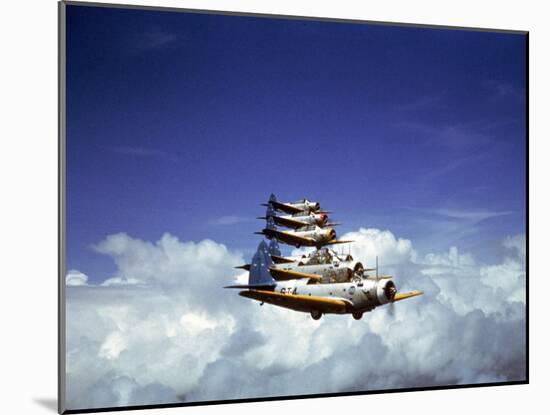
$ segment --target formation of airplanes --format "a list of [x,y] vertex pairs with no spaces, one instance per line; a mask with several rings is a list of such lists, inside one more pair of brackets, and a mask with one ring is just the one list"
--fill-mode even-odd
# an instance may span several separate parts
[[[249,272],[248,284],[238,284],[225,287],[240,289],[239,295],[251,299],[297,311],[310,313],[311,317],[317,321],[324,314],[351,314],[357,321],[366,313],[379,306],[422,295],[422,291],[398,293],[393,277],[388,275],[378,275],[378,268],[365,268],[361,262],[357,261],[350,255],[339,254],[328,247],[337,244],[350,243],[354,241],[337,239],[336,232],[332,227],[338,224],[329,222],[328,216],[329,212],[321,210],[320,203],[304,199],[294,202],[279,202],[273,193],[266,204],[262,205],[267,207],[265,216],[259,219],[266,219],[266,227],[257,233],[266,237],[270,242],[261,241],[250,263],[236,267]],[[297,247],[307,246],[316,248],[313,252],[297,256],[283,256],[278,242]],[[371,271],[376,271],[376,275],[370,275]],[[278,229],[277,225],[288,229]]]

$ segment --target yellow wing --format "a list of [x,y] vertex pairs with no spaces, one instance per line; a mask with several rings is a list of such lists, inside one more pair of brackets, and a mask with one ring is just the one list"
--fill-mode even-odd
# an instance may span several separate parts
[[275,201],[271,201],[270,203],[272,204],[275,209],[288,213],[292,214],[299,213],[304,211],[304,209],[298,208],[294,206],[287,204]]
[[241,291],[239,295],[259,301],[294,310],[306,312],[314,311],[319,311],[327,313],[344,313],[353,305],[348,301],[343,299],[289,294],[278,293],[273,291],[255,290]]
[[323,278],[319,275],[303,273],[295,271],[285,270],[274,268],[270,268],[270,272],[274,279],[281,281],[297,279],[308,279],[316,281],[319,281]]
[[387,279],[391,279],[394,277],[387,275],[384,275],[380,276],[369,276],[365,277],[365,279],[370,280],[378,280]]
[[275,235],[281,241],[288,244],[293,245],[301,245],[308,246],[315,245],[316,241],[312,238],[303,237],[293,234],[289,232],[283,232],[276,230],[270,230],[271,233]]
[[326,243],[325,245],[332,245],[336,244],[351,243],[355,241],[350,240],[333,240],[331,241]]
[[291,263],[296,262],[295,260],[286,258],[281,256],[273,255],[271,255],[272,260],[277,264],[284,263]]
[[393,302],[394,302],[410,298],[424,294],[424,292],[422,291],[414,291],[416,292],[412,292],[406,293],[396,294],[393,300]]
[[306,226],[310,225],[309,224],[305,222],[298,220],[282,217],[278,216],[274,216],[273,218],[274,222],[282,226],[284,226],[292,228],[298,228]]

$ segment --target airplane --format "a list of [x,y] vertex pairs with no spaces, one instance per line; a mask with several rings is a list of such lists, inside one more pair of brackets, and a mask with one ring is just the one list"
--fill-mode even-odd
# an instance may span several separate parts
[[311,253],[306,257],[293,262],[274,263],[270,268],[272,275],[282,276],[286,276],[290,277],[297,274],[304,278],[304,275],[316,275],[322,277],[317,281],[320,283],[328,283],[347,282],[364,278],[371,278],[367,272],[376,270],[371,268],[365,268],[361,262],[355,261],[351,255],[341,258],[333,251],[326,248],[322,248]]
[[[295,266],[325,264],[330,264],[334,262],[353,261],[353,257],[348,254],[341,256],[331,249],[324,247],[311,252],[295,256],[282,256],[277,240],[275,238],[270,240],[268,251],[272,259],[275,264],[294,264]],[[250,270],[250,264],[243,265],[234,267],[239,269]]]
[[273,275],[270,269],[273,263],[266,243],[262,240],[254,256],[250,267],[248,284],[229,285],[223,288],[241,289],[238,295],[258,301],[262,304],[266,303],[297,311],[309,313],[314,320],[319,320],[323,314],[351,314],[355,320],[360,320],[365,312],[369,312],[379,306],[422,295],[423,291],[416,291],[405,293],[398,293],[392,277],[371,279],[364,278],[350,282],[338,283],[319,284],[317,280],[307,277],[290,279],[280,278],[278,274]]
[[333,226],[339,225],[339,223],[329,223],[327,213],[323,212],[312,212],[306,211],[290,215],[286,215],[278,216],[272,206],[268,205],[266,212],[266,216],[256,218],[266,220],[270,217],[272,217],[276,225],[295,229],[310,225],[316,225],[320,227]]
[[298,266],[307,265],[332,264],[336,263],[349,262],[354,260],[350,254],[339,254],[330,248],[324,247],[311,252],[296,256],[282,257],[279,249],[275,250],[272,248],[273,242],[277,243],[275,238],[270,243],[269,251],[274,262],[278,264],[294,263]]
[[286,202],[286,203],[277,201],[276,196],[272,193],[267,203],[261,206],[270,206],[274,209],[280,211],[291,214],[294,214],[304,212],[316,212],[320,210],[320,202],[313,202],[306,199],[302,199],[294,202]]
[[283,231],[277,230],[273,218],[268,218],[266,222],[266,228],[259,232],[255,232],[255,234],[265,235],[269,240],[275,238],[280,242],[300,248],[302,246],[314,246],[318,248],[323,247],[321,246],[354,242],[347,240],[337,240],[335,230],[331,228],[323,229],[315,225],[309,225],[295,230]]
[[[294,258],[290,257],[280,257],[280,251],[273,252],[273,243],[277,241],[274,238],[270,243],[268,251],[273,262],[272,266],[269,268],[272,275],[279,278],[293,279],[306,278],[312,279],[322,283],[348,282],[354,279],[369,278],[373,278],[366,273],[377,268],[364,268],[361,262],[353,260],[353,256],[349,255],[341,257],[335,252],[327,248],[322,248],[309,254]],[[234,268],[250,270],[251,264],[246,264]],[[277,263],[277,259],[281,259],[285,260]]]
[[[349,254],[338,254],[333,250],[326,247],[320,248],[314,251],[295,256],[282,256],[281,252],[278,246],[277,239],[272,239],[269,246],[269,250],[272,260],[276,264],[298,263],[298,265],[331,264],[329,263],[347,261],[353,261],[353,257]],[[242,266],[238,267],[245,269]]]

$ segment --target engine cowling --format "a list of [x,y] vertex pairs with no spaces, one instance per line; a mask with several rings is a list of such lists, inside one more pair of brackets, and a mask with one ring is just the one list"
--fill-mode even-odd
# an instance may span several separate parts
[[327,240],[327,241],[331,241],[335,239],[336,239],[336,232],[334,229],[330,228],[326,230],[325,233]]
[[394,282],[391,280],[381,280],[377,283],[376,290],[376,295],[377,299],[380,304],[385,304],[393,301],[397,292],[397,289]]

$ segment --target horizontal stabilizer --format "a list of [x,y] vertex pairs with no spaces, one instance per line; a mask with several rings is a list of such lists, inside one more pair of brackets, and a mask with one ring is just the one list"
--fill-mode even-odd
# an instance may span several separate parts
[[396,294],[393,300],[393,302],[394,302],[410,298],[424,294],[424,292],[422,291],[414,291],[416,292],[412,292],[406,293]]
[[275,268],[270,268],[271,276],[276,280],[280,281],[284,281],[296,279],[308,279],[316,281],[320,281],[322,279],[319,275],[303,273],[294,271],[284,270],[279,269]]
[[234,267],[236,269],[241,269],[249,271],[251,267],[251,264],[247,264],[243,265]]

